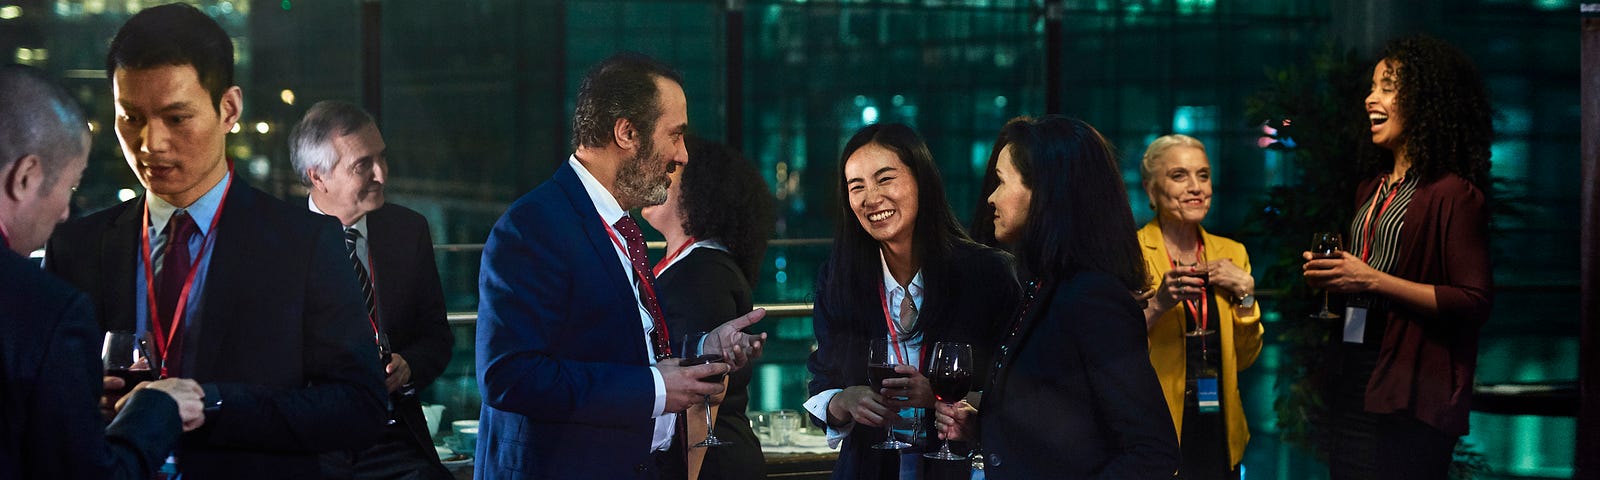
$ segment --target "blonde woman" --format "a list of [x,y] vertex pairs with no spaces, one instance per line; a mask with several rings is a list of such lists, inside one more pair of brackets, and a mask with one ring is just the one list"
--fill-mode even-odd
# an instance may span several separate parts
[[1142,182],[1157,217],[1137,232],[1148,272],[1163,272],[1151,278],[1148,288],[1154,292],[1143,310],[1149,338],[1150,356],[1179,436],[1185,479],[1239,478],[1238,467],[1250,435],[1238,391],[1237,372],[1252,365],[1261,350],[1263,329],[1253,295],[1255,286],[1246,249],[1236,241],[1208,233],[1200,224],[1210,210],[1212,195],[1211,168],[1203,143],[1186,135],[1167,135],[1157,139],[1148,146],[1141,164]]

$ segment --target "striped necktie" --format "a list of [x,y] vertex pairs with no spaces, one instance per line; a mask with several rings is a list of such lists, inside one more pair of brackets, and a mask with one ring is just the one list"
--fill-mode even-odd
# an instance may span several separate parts
[[343,230],[346,249],[360,285],[369,318],[376,326],[377,317],[376,310],[377,304],[374,290],[369,273],[357,252],[356,246],[361,234],[357,229],[348,227]]

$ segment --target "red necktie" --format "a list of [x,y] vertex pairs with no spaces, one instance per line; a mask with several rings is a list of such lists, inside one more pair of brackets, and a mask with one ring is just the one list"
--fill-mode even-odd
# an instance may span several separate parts
[[[190,257],[189,240],[199,229],[190,215],[180,210],[174,214],[168,223],[166,241],[161,262],[161,269],[155,278],[155,289],[157,300],[157,314],[160,321],[151,321],[157,335],[169,335],[164,329],[175,329],[176,333],[171,334],[172,342],[161,355],[169,376],[178,376],[181,360],[179,353],[183,335],[182,320],[175,315],[176,305],[191,271],[192,261]],[[179,323],[177,327],[171,326],[175,322]]]
[[655,326],[652,337],[657,359],[670,355],[670,341],[658,301],[654,294],[655,278],[648,262],[646,246],[640,228],[631,217],[625,215],[613,226],[626,242],[628,255],[634,270],[643,282],[640,286],[640,298],[651,315]]

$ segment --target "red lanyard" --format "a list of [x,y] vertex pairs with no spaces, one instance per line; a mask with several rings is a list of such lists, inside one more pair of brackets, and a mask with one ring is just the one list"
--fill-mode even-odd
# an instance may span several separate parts
[[[898,330],[890,315],[890,305],[887,299],[886,291],[884,286],[880,284],[879,289],[880,300],[883,305],[883,312],[886,325],[894,349],[900,361],[904,362],[909,357],[908,348],[901,340],[898,335]],[[913,366],[919,368],[925,363],[925,360],[929,352],[928,349],[924,349],[920,352],[919,359],[919,363]],[[909,298],[909,288],[905,293]]]
[[[1368,261],[1371,251],[1372,244],[1375,239],[1374,223],[1381,217],[1382,212],[1388,208],[1400,190],[1399,183],[1405,182],[1403,177],[1395,185],[1391,186],[1387,196],[1381,205],[1376,202],[1381,190],[1375,192],[1373,199],[1373,208],[1369,209],[1363,221],[1365,225],[1365,235],[1362,247],[1361,258],[1364,263]],[[1384,175],[1382,186],[1389,186],[1388,175]]]
[[[211,241],[223,212],[233,177],[232,164],[230,160],[228,179],[223,191],[223,197],[219,203],[199,248],[193,256],[189,272],[180,292],[173,316],[165,328],[158,312],[154,279],[154,270],[149,231],[151,225],[149,215],[149,197],[144,203],[143,221],[141,231],[141,244],[144,261],[145,288],[147,296],[147,305],[152,326],[156,331],[157,348],[165,360],[180,361],[179,359],[165,359],[168,346],[172,344],[179,326],[185,316],[186,305],[202,260]],[[166,378],[168,361],[162,361],[161,376]],[[189,240],[168,238],[167,242],[182,241],[186,242]],[[165,337],[159,333],[163,330],[167,331]]]
[[605,228],[613,244],[630,259],[630,269],[634,270],[640,281],[646,295],[651,301],[645,303],[654,322],[656,331],[655,340],[655,345],[658,350],[657,361],[671,356],[670,343],[666,325],[664,321],[664,313],[659,310],[659,303],[651,282],[644,272],[632,266],[632,257],[615,231],[602,220],[602,224]]
[[[1198,307],[1194,300],[1184,301],[1185,306],[1191,315],[1195,318],[1200,330],[1204,331],[1207,327],[1209,311],[1209,296],[1205,292],[1205,287],[1202,287],[1202,293],[1198,301]],[[1201,239],[1197,238],[1196,255],[1196,261],[1197,265],[1204,257],[1204,245]],[[1169,253],[1169,262],[1174,270],[1178,266]]]
[[0,248],[4,248],[9,249],[9,237],[7,234],[4,224],[0,222]]
[[697,240],[691,235],[684,244],[664,258],[654,267],[652,271],[654,275],[659,276],[675,259],[686,251],[690,247],[694,245]]

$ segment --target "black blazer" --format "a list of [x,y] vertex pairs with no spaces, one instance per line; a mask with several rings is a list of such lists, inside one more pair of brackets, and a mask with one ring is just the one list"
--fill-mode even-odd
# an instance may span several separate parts
[[989,478],[1126,479],[1172,478],[1181,464],[1175,431],[1159,383],[1149,360],[1142,313],[1129,292],[1108,274],[1083,272],[1059,282],[1046,282],[1036,295],[1016,336],[1010,336],[1011,326],[1005,328],[1003,344],[1012,352],[994,375],[979,407],[981,444],[987,454],[985,475]]
[[[729,253],[710,248],[696,248],[659,275],[657,282],[661,303],[674,343],[675,354],[679,340],[686,334],[709,331],[727,321],[752,311],[751,286]],[[765,462],[759,441],[752,430],[746,412],[748,404],[748,387],[753,375],[752,365],[730,373],[726,395],[717,414],[714,433],[719,438],[734,444],[710,449],[706,453],[699,479],[749,479],[765,477]],[[685,421],[704,421],[688,417]]]
[[102,389],[102,368],[99,354],[102,336],[93,318],[88,297],[44,271],[0,244],[0,332],[0,381],[0,479],[102,479],[147,478],[154,472],[178,439],[182,425],[173,399],[157,391],[135,392],[111,426],[107,429],[96,405]]
[[[207,402],[223,402],[200,429],[184,434],[177,449],[180,472],[188,479],[311,478],[319,474],[316,452],[359,448],[373,443],[385,421],[382,376],[359,288],[346,258],[339,222],[287,204],[249,186],[236,176],[226,195],[210,264],[198,324],[185,329],[185,371],[207,389]],[[50,240],[46,266],[93,298],[102,330],[133,330],[143,196],[61,225]]]
[[[974,390],[986,384],[991,357],[1000,327],[1008,321],[1020,299],[1020,289],[1015,278],[1011,256],[999,250],[961,241],[955,247],[946,263],[923,266],[925,297],[918,321],[925,324],[923,345],[926,350],[939,341],[963,342],[972,345],[974,356]],[[866,368],[870,340],[888,335],[876,286],[881,284],[881,275],[872,275],[876,283],[851,297],[862,300],[849,305],[829,305],[820,291],[817,295],[812,322],[819,348],[809,356],[808,367],[813,376],[809,389],[811,396],[826,390],[868,384]],[[893,478],[897,476],[899,452],[870,449],[870,445],[880,442],[886,437],[884,429],[856,424],[842,445],[832,478]],[[829,287],[833,281],[825,262],[818,279],[819,289]],[[924,429],[932,427],[932,408],[923,420]],[[932,451],[940,445],[931,441],[921,449]],[[825,427],[825,419],[812,418],[814,423]],[[938,466],[944,464],[930,461],[925,466]]]
[[[403,206],[389,203],[367,215],[368,242],[378,299],[380,328],[388,334],[394,352],[406,360],[411,370],[411,384],[419,391],[432,384],[444,371],[451,357],[454,338],[447,321],[445,302],[435,260],[428,222],[422,215]],[[425,458],[437,462],[431,434],[427,429],[419,397],[396,398],[394,406],[396,419],[405,424]]]

